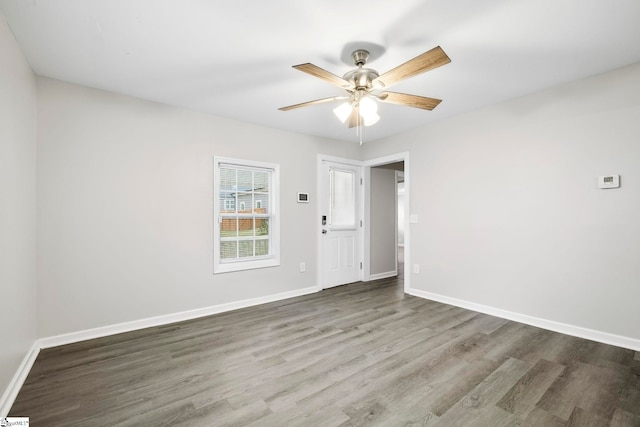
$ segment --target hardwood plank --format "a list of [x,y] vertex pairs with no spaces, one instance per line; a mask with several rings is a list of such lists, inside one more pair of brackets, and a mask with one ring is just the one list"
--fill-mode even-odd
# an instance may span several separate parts
[[499,400],[528,370],[528,366],[523,362],[511,357],[485,378],[482,382],[456,403],[444,414],[438,419],[437,426],[450,426],[493,425],[497,426],[516,425],[520,424],[520,420],[514,415],[495,406]]
[[531,411],[535,408],[535,405],[557,378],[566,368],[561,365],[541,359],[538,363],[527,372],[496,404],[499,407],[524,419],[528,416]]
[[570,364],[543,396],[538,403],[539,407],[563,419],[569,419],[575,408],[579,407],[610,421],[619,403],[618,392],[628,380],[627,378],[628,372],[617,371],[579,362],[575,362]]
[[529,413],[523,422],[521,427],[565,427],[566,422],[558,417],[547,412],[541,409],[536,407]]
[[627,376],[627,381],[625,385],[621,390],[619,394],[619,399],[618,406],[619,408],[634,414],[640,417],[640,366],[633,364],[629,374]]
[[573,411],[567,423],[566,422],[566,427],[608,427],[610,422],[606,419],[590,413],[578,407],[576,407]]
[[613,418],[610,424],[610,427],[635,427],[640,426],[640,416],[626,411],[618,408],[614,414]]

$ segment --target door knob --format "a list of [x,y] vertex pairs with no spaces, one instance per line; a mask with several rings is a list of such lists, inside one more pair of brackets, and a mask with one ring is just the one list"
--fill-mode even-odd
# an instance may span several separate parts
[[326,234],[327,232],[326,228],[325,230],[324,228],[322,231],[322,234]]

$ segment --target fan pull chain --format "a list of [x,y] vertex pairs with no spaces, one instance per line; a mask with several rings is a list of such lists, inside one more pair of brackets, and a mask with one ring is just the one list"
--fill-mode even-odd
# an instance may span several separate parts
[[360,147],[363,143],[363,133],[362,118],[359,113],[358,116],[358,120],[356,128],[356,133],[358,137],[359,135],[359,139]]

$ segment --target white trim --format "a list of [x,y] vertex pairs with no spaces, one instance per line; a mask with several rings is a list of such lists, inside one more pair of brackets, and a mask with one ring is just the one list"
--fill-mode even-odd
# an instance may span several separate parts
[[371,215],[371,167],[362,167],[362,175],[364,182],[363,219],[364,220],[362,233],[363,235],[363,263],[362,280],[365,282],[373,280],[371,273],[371,268],[370,264],[371,260],[371,241],[370,243],[371,235],[370,229]]
[[[399,194],[398,187],[400,177],[402,177],[403,189],[404,187],[404,172],[396,170],[394,175],[394,228],[395,226],[394,233],[395,238],[394,241],[394,268],[397,275],[399,266],[398,263],[398,248],[399,244],[398,221],[399,220],[398,215],[398,192]],[[403,191],[403,197],[404,195],[404,189]]]
[[203,317],[239,309],[301,296],[317,292],[316,287],[310,287],[292,291],[228,303],[197,309],[127,322],[101,327],[43,338],[39,340],[40,344],[40,348],[47,348],[123,333],[141,329],[169,324]]
[[638,351],[640,351],[640,340],[577,326],[540,318],[471,302],[438,294],[415,289],[408,289],[407,293],[414,296],[455,306],[522,323],[529,325],[564,334]]
[[369,274],[369,280],[375,280],[387,278],[397,276],[397,270],[395,271],[391,271],[373,274]]
[[37,339],[26,354],[6,389],[0,399],[0,418],[6,417],[10,410],[39,353],[40,351],[40,343]]

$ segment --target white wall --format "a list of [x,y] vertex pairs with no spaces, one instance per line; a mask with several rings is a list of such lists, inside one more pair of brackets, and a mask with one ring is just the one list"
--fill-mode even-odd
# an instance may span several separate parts
[[[419,222],[411,225],[412,263],[421,264],[420,274],[412,274],[412,287],[420,291],[630,338],[640,340],[640,261],[640,64],[568,84],[441,122],[383,141],[365,144],[366,158],[374,158],[406,150],[411,153],[411,214],[418,214]],[[597,189],[597,175],[622,174],[622,188],[613,190]]]
[[20,50],[1,12],[0,14],[0,300],[2,304],[0,326],[0,397],[0,415],[4,410],[5,392],[18,368],[37,338],[36,319],[36,284],[35,273],[36,251],[35,219],[36,199],[36,89],[35,77]]
[[[361,154],[358,144],[339,143],[233,121],[47,79],[39,78],[38,199],[38,277],[40,309],[40,335],[44,337],[308,288],[316,285],[316,241],[315,170],[318,153],[355,158]],[[214,155],[278,163],[281,168],[281,267],[212,275],[212,167]],[[297,192],[312,192],[309,204],[296,204]],[[299,264],[306,261],[306,273],[299,273]]]
[[397,273],[396,261],[397,257],[396,218],[396,170],[372,167],[370,173],[370,275],[384,275],[388,276],[392,273]]

